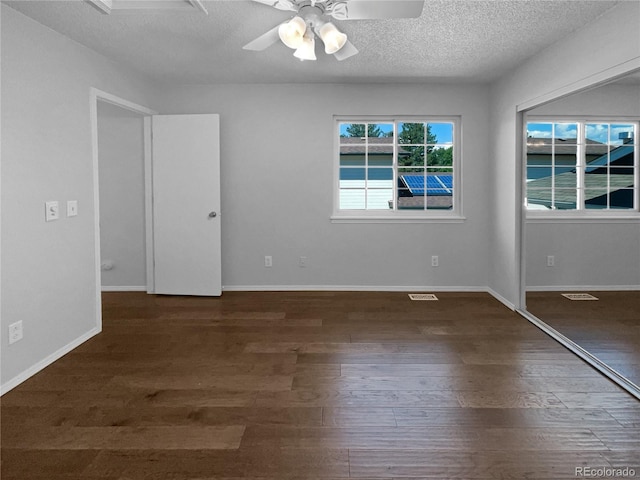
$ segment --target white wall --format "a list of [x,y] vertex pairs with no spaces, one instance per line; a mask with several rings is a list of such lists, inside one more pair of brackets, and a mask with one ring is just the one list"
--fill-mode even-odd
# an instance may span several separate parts
[[102,288],[114,290],[146,289],[144,170],[144,142],[143,117],[137,114],[104,102],[98,102],[98,126],[100,217],[100,249],[102,262],[111,262],[114,268],[101,271]]
[[519,105],[534,104],[538,98],[542,101],[556,94],[566,93],[602,79],[608,75],[640,68],[640,37],[637,32],[640,21],[640,2],[622,2],[590,24],[535,56],[492,85],[490,102],[491,108],[491,167],[494,172],[491,204],[492,217],[489,285],[496,293],[517,306],[521,306],[520,289],[520,220],[522,213],[521,198],[522,167],[518,162],[522,154],[518,140],[521,134],[517,111]]
[[[90,87],[95,87],[144,105],[152,94],[150,82],[3,5],[2,6],[2,212],[2,284],[1,329],[6,333],[9,324],[22,319],[25,339],[9,346],[6,335],[2,337],[1,370],[2,392],[7,390],[55,359],[69,348],[96,333],[100,327],[97,307],[95,270],[91,123],[90,118]],[[63,208],[61,219],[47,224],[44,220],[44,202],[57,199],[63,206],[72,198],[79,201],[79,216],[67,219]]]
[[[234,85],[170,88],[164,92],[159,108],[163,113],[219,113],[221,117],[222,228],[223,284],[225,288],[327,287],[372,288],[418,287],[428,289],[484,289],[487,283],[488,192],[486,186],[490,173],[488,169],[488,88],[483,86],[353,85],[318,85]],[[378,114],[462,115],[464,223],[455,224],[435,223],[417,224],[336,224],[330,222],[334,190],[333,115],[373,115]],[[264,255],[273,255],[273,268],[264,268]],[[297,266],[298,256],[307,256],[308,266],[304,269]],[[431,255],[440,255],[440,267],[430,266]]]
[[[640,219],[611,221],[594,219],[579,222],[535,219],[528,221],[526,229],[526,284],[529,289],[548,289],[561,287],[575,289],[590,287],[605,289],[640,288]],[[530,111],[529,115],[563,115],[612,117],[619,116],[630,116],[640,119],[640,85],[611,84],[563,98]],[[555,255],[555,267],[546,267],[546,255]]]

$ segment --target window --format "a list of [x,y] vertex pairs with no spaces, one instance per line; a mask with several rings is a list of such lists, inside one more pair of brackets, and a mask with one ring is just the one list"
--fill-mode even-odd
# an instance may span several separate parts
[[527,122],[527,172],[526,201],[528,210],[621,211],[638,211],[638,147],[637,143],[638,121],[600,120],[542,120]]
[[398,119],[338,119],[336,128],[337,142],[337,165],[336,216],[350,215],[356,217],[412,217],[451,216],[459,212],[458,143],[458,118],[422,117]]

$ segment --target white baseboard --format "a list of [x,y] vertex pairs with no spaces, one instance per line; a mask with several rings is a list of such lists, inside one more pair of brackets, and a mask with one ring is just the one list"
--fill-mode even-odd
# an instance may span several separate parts
[[139,291],[146,292],[148,287],[144,286],[102,286],[101,289],[104,292],[134,292]]
[[508,308],[513,311],[517,310],[515,304],[509,301],[503,296],[496,292],[496,291],[492,289],[487,287],[486,291],[496,299]]
[[0,395],[3,395],[28,379],[57,360],[102,331],[100,327],[95,327],[50,355],[26,370],[22,372],[0,386]]
[[525,291],[536,292],[544,292],[567,291],[571,292],[584,291],[640,291],[640,285],[578,285],[580,286],[572,285],[571,286],[561,285],[557,286],[553,285],[547,285],[545,286],[527,286]]
[[487,292],[487,288],[483,286],[381,286],[377,285],[373,286],[365,285],[230,285],[228,286],[223,286],[223,291],[262,291],[266,292],[277,291],[337,291],[346,292],[351,291],[370,292]]

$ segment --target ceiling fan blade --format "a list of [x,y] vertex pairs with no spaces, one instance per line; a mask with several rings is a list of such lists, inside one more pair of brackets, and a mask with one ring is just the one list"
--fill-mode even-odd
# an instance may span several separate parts
[[418,18],[422,13],[424,5],[424,0],[347,0],[347,20],[368,19],[412,18]]
[[244,46],[243,47],[244,50],[260,51],[264,50],[269,47],[275,43],[279,40],[279,36],[278,31],[280,25],[277,26],[252,41]]
[[345,44],[340,50],[333,54],[335,58],[339,61],[341,61],[351,57],[351,56],[355,55],[359,52],[355,46],[351,42],[347,40]]
[[298,7],[293,1],[289,0],[252,0],[255,2],[267,5],[275,8],[280,10],[291,11],[298,11]]

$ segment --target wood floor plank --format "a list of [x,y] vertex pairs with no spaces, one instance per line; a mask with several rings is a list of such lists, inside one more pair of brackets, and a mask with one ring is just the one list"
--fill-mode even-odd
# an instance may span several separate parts
[[128,427],[101,426],[97,427],[43,427],[31,430],[13,428],[2,434],[3,444],[10,448],[23,448],[43,450],[146,450],[150,449],[165,450],[225,450],[238,448],[245,429],[245,426],[174,426]]
[[298,363],[305,364],[434,364],[441,365],[462,364],[463,361],[460,355],[454,352],[446,353],[403,353],[398,353],[302,353],[298,354]]
[[285,427],[262,426],[249,426],[242,440],[242,448],[277,446],[281,448],[294,448],[317,449],[328,448],[408,450],[414,449],[476,452],[488,450],[513,451],[601,451],[609,448],[589,429],[561,428],[546,429],[534,428],[481,428],[423,427],[370,427],[362,426],[350,428]]
[[484,365],[452,364],[446,369],[440,364],[401,364],[387,363],[385,364],[344,364],[340,370],[341,376],[350,377],[382,377],[391,376],[395,377],[450,376],[475,377],[486,375],[490,376],[515,378],[522,377],[569,377],[573,378],[582,377],[602,379],[602,375],[590,366],[583,364],[562,365],[544,364],[506,365]]
[[503,391],[522,392],[532,392],[548,390],[574,392],[619,392],[619,387],[605,378],[600,377],[586,378],[557,377],[551,378],[530,377],[510,378],[509,382],[504,382],[504,377],[482,374],[472,376],[413,376],[405,377],[395,376],[391,377],[363,376],[313,377],[295,378],[292,387],[294,389],[316,388],[323,386],[331,389],[350,390],[413,390],[436,391],[494,391],[498,389]]
[[567,408],[554,393],[548,392],[515,392],[509,391],[505,392],[499,391],[471,391],[469,392],[456,392],[456,396],[461,406],[467,408],[500,408],[504,409],[511,408]]
[[556,392],[555,394],[560,401],[568,408],[602,408],[606,409],[611,408],[637,408],[638,400],[633,397],[629,394],[625,392],[621,395],[619,393],[597,392]]
[[289,479],[310,477],[333,477],[344,478],[349,476],[349,459],[347,450],[333,449],[312,450],[303,449],[254,448],[250,449],[207,451],[198,450],[182,451],[101,451],[84,473],[88,475],[135,476],[146,478],[181,478],[181,476],[189,478],[252,477],[274,477],[282,479]]
[[178,390],[203,389],[235,391],[270,391],[291,390],[293,375],[229,375],[207,374],[203,372],[196,373],[187,373],[180,375],[165,375],[158,377],[150,377],[145,375],[127,376],[122,375],[113,377],[109,383],[110,387],[117,388],[123,386],[127,388],[161,389]]
[[514,428],[547,428],[568,427],[579,425],[586,427],[612,427],[619,431],[618,421],[610,414],[602,409],[533,408],[514,408],[510,409],[494,408],[441,408],[424,407],[420,408],[394,408],[393,412],[398,426],[459,426],[485,428],[493,427]]
[[260,425],[277,425],[318,426],[322,425],[322,407],[280,408],[234,407],[187,407],[183,406],[157,407],[139,406],[115,409],[99,409],[91,407],[84,411],[78,412],[72,417],[67,417],[66,424],[71,424],[77,426],[165,426]]
[[456,392],[397,391],[376,391],[372,390],[360,391],[344,391],[319,388],[320,389],[300,389],[288,392],[258,392],[255,405],[262,407],[285,406],[289,407],[310,406],[355,407],[411,407],[429,405],[444,407],[460,406]]

